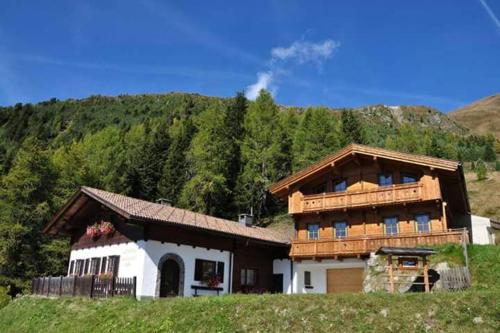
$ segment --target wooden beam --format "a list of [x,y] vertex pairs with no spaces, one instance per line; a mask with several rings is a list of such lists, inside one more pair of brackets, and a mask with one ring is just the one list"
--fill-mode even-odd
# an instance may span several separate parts
[[424,283],[425,291],[426,293],[430,292],[429,278],[428,271],[428,265],[426,256],[423,256],[423,265],[424,273],[423,271],[424,277]]
[[389,291],[392,293],[394,293],[394,285],[393,270],[392,259],[392,255],[388,255],[387,260],[388,258],[388,264],[389,282]]

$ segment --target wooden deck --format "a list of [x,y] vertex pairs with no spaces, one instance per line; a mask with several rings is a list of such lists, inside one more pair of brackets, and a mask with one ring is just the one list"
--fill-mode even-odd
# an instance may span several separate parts
[[423,183],[412,183],[410,184],[399,184],[383,187],[358,191],[334,192],[311,195],[302,195],[299,197],[292,198],[289,209],[292,214],[345,209],[367,207],[373,207],[392,204],[408,203],[434,199],[440,199],[439,193],[429,196],[430,193],[425,193]]
[[371,235],[356,237],[350,237],[342,239],[297,240],[292,241],[290,256],[294,259],[316,259],[363,255],[365,255],[375,251],[382,246],[393,247],[414,247],[424,245],[435,245],[447,243],[460,243],[464,240],[468,243],[468,235],[466,229],[450,229],[446,231],[423,233],[400,234],[391,236],[385,235]]

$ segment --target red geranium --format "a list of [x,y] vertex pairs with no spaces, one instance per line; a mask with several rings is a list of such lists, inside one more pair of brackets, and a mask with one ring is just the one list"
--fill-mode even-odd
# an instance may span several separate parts
[[113,233],[115,230],[114,225],[111,223],[106,221],[102,221],[99,227],[100,232],[104,235],[108,235]]
[[87,226],[86,233],[89,236],[93,238],[97,237],[99,236],[101,232],[98,224],[97,223],[89,226]]

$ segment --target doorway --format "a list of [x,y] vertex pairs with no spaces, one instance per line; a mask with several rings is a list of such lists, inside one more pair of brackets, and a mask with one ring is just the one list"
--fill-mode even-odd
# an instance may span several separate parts
[[175,260],[171,259],[167,259],[163,264],[161,269],[160,292],[160,297],[169,297],[178,296],[179,294],[180,269],[179,264]]

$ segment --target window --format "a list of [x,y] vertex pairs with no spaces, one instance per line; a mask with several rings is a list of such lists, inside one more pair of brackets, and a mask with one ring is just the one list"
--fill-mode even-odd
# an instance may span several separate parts
[[429,214],[418,214],[415,216],[417,232],[419,233],[423,233],[431,231],[430,230],[430,218]]
[[70,276],[74,274],[74,269],[75,261],[73,259],[70,263],[69,272],[68,276],[69,274]]
[[219,278],[219,280],[222,284],[224,281],[224,262],[217,262],[217,274]]
[[195,281],[206,281],[211,277],[216,274],[216,264],[218,264],[214,261],[204,260],[200,259],[196,259],[195,262]]
[[106,273],[107,257],[103,257],[101,262],[101,266],[100,273],[102,274]]
[[81,260],[76,260],[75,267],[74,275],[78,276],[82,276],[83,274],[84,264],[84,260],[83,260],[79,259]]
[[241,285],[244,286],[255,286],[257,282],[257,270],[253,269],[241,269]]
[[319,238],[319,224],[308,224],[307,227],[308,235],[308,239],[314,240]]
[[85,262],[84,271],[84,275],[90,274],[89,273],[90,263],[90,259],[86,259]]
[[345,238],[347,235],[347,223],[345,222],[338,222],[334,223],[335,234],[335,238]]
[[346,191],[347,187],[347,183],[345,179],[341,180],[339,180],[334,182],[333,187],[334,192],[341,192]]
[[310,286],[311,284],[311,272],[309,271],[304,271],[304,285],[306,286]]
[[392,175],[393,174],[387,173],[382,173],[378,175],[378,182],[379,186],[389,186],[393,184]]
[[415,174],[407,173],[401,173],[401,182],[402,184],[413,183],[417,182],[417,177]]
[[101,258],[93,258],[91,259],[90,268],[90,274],[95,275],[99,274],[100,268],[100,266]]
[[119,256],[109,256],[108,259],[107,272],[112,274],[115,276],[119,275],[118,274],[119,268]]
[[398,234],[398,218],[396,217],[386,217],[385,219],[384,217],[385,233],[387,235],[394,235]]
[[418,258],[400,257],[399,259],[398,257],[399,265],[399,266],[407,268],[416,268],[418,264]]

